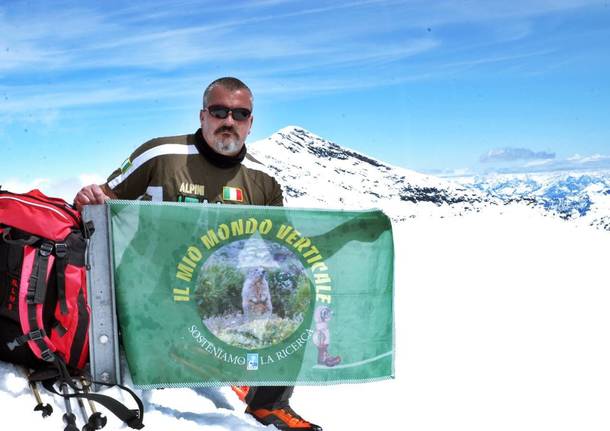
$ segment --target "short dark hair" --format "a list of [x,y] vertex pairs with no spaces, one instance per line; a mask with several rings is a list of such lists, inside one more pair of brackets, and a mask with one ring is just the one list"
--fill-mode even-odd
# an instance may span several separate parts
[[252,92],[246,84],[240,80],[234,77],[223,77],[215,80],[207,86],[203,94],[203,108],[205,109],[208,105],[211,90],[217,86],[221,86],[230,91],[245,90],[249,93],[251,105],[253,104],[253,97]]

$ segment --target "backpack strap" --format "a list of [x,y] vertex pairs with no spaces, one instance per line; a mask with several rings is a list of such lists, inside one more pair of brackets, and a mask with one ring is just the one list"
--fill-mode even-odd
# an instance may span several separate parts
[[[77,266],[86,266],[85,258],[86,248],[86,236],[88,233],[82,230],[73,230],[73,232],[65,238],[63,242],[56,242],[54,248],[58,301],[60,306],[60,310],[63,315],[68,314],[68,301],[66,295],[66,278],[65,274],[67,265],[70,264]],[[93,229],[91,226],[89,229]]]
[[68,261],[68,245],[65,243],[55,243],[55,251],[56,261],[55,259],[57,286],[58,300],[61,312],[64,315],[68,314],[68,310],[66,296],[66,287],[65,272]]
[[20,336],[16,338],[12,341],[7,343],[7,347],[12,351],[17,347],[22,345],[29,341],[33,341],[37,342],[43,339],[46,335],[44,329],[34,329],[28,333]]
[[[7,347],[11,351],[18,347],[28,343],[35,356],[46,362],[53,362],[56,358],[56,348],[44,329],[43,318],[43,308],[46,300],[47,288],[47,279],[50,273],[50,268],[55,258],[52,254],[54,247],[54,243],[45,239],[30,244],[36,236],[9,239],[11,247],[18,247],[22,254],[28,248],[27,266],[24,259],[23,265],[30,268],[29,278],[27,273],[22,273],[23,281],[27,281],[19,294],[19,319],[21,323],[22,335],[6,343]],[[24,241],[24,245],[14,245],[19,241]]]
[[27,294],[27,300],[28,304],[43,304],[46,298],[47,284],[46,280],[49,258],[53,250],[53,243],[46,240],[41,244],[37,254],[36,254],[31,274],[30,276]]
[[[53,243],[45,239],[38,249],[27,257],[31,270],[26,289],[21,289],[19,296],[19,312],[22,331],[22,335],[7,343],[7,347],[11,350],[28,342],[34,355],[47,362],[53,362],[57,356],[53,353],[56,349],[44,330],[42,319],[42,309],[44,305],[46,295],[48,270],[54,259],[51,255],[53,248]],[[32,246],[23,246],[24,249],[28,247],[32,250]]]
[[[49,391],[66,399],[76,398],[85,399],[95,402],[103,406],[131,428],[136,429],[143,429],[144,406],[141,400],[132,390],[125,386],[117,384],[108,384],[103,382],[91,381],[90,383],[111,387],[117,387],[127,392],[135,401],[137,405],[137,409],[130,409],[117,400],[109,396],[96,393],[91,393],[76,385],[65,364],[62,359],[57,357],[54,363],[56,367],[55,369],[48,369],[32,373],[29,380],[38,381],[42,381],[43,386]],[[54,386],[57,382],[62,389],[61,393]],[[72,389],[75,393],[67,393],[67,387]]]
[[[117,400],[109,396],[95,393],[77,393],[66,395],[63,397],[72,398],[84,398],[98,403],[103,406],[111,412],[118,418],[133,429],[141,429],[144,427],[143,420],[144,407],[142,402],[133,391],[126,387],[118,384],[116,386],[130,394],[138,404],[138,409],[129,409],[123,404]],[[93,382],[96,384],[101,384],[98,382]]]
[[41,239],[34,235],[29,235],[28,237],[16,239],[9,238],[11,230],[11,227],[3,227],[2,238],[6,243],[10,244],[23,246],[26,245],[31,245],[35,243]]
[[[0,238],[0,316],[7,318],[19,324],[19,318],[18,297],[20,273],[24,246],[7,243],[4,239]],[[0,333],[1,331],[6,328],[0,328]]]

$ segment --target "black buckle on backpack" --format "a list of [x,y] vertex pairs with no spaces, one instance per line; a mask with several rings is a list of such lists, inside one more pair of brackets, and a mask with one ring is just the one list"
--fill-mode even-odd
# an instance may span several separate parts
[[48,362],[52,362],[55,360],[55,356],[53,352],[49,349],[45,349],[44,351],[41,351],[41,357],[44,361]]
[[28,334],[27,335],[30,340],[35,341],[42,340],[46,334],[45,334],[44,330],[40,329],[35,329],[37,330],[32,331]]
[[39,253],[40,255],[45,257],[50,255],[52,253],[53,249],[53,244],[50,242],[49,242],[46,241],[41,244]]
[[93,234],[95,231],[94,222],[90,220],[83,224],[83,235],[85,239],[90,239]]
[[28,341],[28,337],[27,335],[23,335],[16,338],[12,341],[6,343],[7,348],[11,351],[14,351],[14,349],[24,344]]
[[56,243],[55,246],[55,255],[60,259],[66,256],[68,251],[68,246],[64,243]]
[[16,338],[12,341],[6,343],[9,350],[12,351],[17,347],[24,345],[28,340],[37,341],[41,340],[47,335],[43,329],[37,329]]

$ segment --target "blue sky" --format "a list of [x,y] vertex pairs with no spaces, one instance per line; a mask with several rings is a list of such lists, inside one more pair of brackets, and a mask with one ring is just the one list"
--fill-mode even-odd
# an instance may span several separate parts
[[42,178],[54,180],[105,178],[140,143],[157,136],[190,133],[196,129],[203,88],[219,76],[235,75],[250,85],[255,95],[255,119],[251,140],[261,139],[287,125],[298,125],[340,144],[406,168],[438,173],[590,167],[610,168],[610,6],[608,1],[568,0],[464,1],[316,1],[256,0],[245,2],[194,1],[100,2],[74,1],[5,1],[0,3],[0,145],[3,151],[0,166],[0,184],[30,184]]

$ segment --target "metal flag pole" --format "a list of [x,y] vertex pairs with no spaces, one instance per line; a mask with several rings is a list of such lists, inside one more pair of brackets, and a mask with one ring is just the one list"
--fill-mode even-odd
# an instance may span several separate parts
[[[98,381],[110,384],[122,383],[120,372],[118,330],[112,261],[112,254],[109,219],[109,208],[105,205],[89,205],[84,207],[82,214],[84,224],[92,221],[95,230],[89,241],[87,253],[87,276],[88,298],[91,309],[91,321],[89,333],[90,361],[90,371],[92,381]],[[94,385],[94,390],[98,390],[98,385]]]

